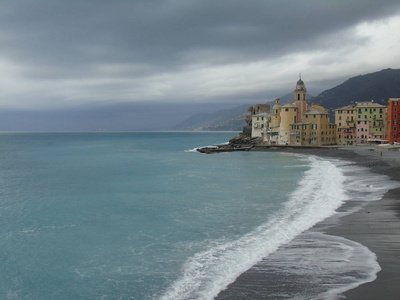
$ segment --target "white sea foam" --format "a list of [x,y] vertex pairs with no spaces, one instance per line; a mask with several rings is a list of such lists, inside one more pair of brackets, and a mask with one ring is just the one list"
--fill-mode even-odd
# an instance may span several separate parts
[[192,148],[194,149],[189,149],[183,151],[185,152],[198,152],[196,151],[200,148]]
[[[376,275],[381,269],[381,268],[377,261],[376,255],[363,245],[353,241],[341,237],[325,235],[323,237],[319,237],[320,240],[327,240],[330,244],[331,249],[339,248],[335,257],[332,252],[328,253],[326,252],[319,257],[318,264],[326,266],[319,274],[324,277],[325,282],[325,286],[329,286],[326,278],[331,277],[332,284],[328,291],[321,293],[314,298],[314,300],[322,300],[343,298],[339,294],[363,284],[375,280],[377,276]],[[326,263],[322,263],[325,258]]]
[[[184,152],[197,152],[198,149],[203,148],[218,148],[218,146],[216,145],[207,145],[209,146],[204,146],[198,147],[191,149],[184,150]],[[230,143],[228,142],[224,142],[219,144],[217,145],[227,145]]]
[[313,157],[309,157],[310,169],[304,173],[304,177],[299,183],[298,187],[289,198],[284,207],[273,216],[269,221],[236,240],[225,242],[214,242],[207,250],[198,253],[188,259],[184,265],[181,277],[173,283],[161,298],[162,300],[173,299],[212,299],[216,296],[240,275],[262,259],[277,250],[279,246],[287,243],[297,236],[317,223],[334,214],[336,209],[346,200],[343,183],[345,179],[342,171],[331,162]]
[[209,146],[204,146],[191,149],[184,150],[184,152],[197,152],[198,149],[203,148],[217,148],[217,146],[215,145],[211,145]]
[[[381,269],[376,260],[376,255],[366,247],[356,242],[341,237],[328,235],[321,232],[308,231],[296,238],[265,259],[254,268],[255,273],[273,274],[274,278],[279,278],[279,285],[274,285],[267,288],[269,295],[273,295],[277,298],[328,300],[338,299],[343,292],[356,287],[364,283],[372,281],[376,278],[376,273]],[[291,287],[291,295],[288,295],[287,287]]]

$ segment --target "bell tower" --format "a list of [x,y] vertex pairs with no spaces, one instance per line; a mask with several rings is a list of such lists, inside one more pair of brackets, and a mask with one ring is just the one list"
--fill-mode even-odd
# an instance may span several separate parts
[[301,78],[301,72],[299,75],[299,79],[296,84],[296,87],[294,92],[295,104],[298,108],[297,113],[297,118],[298,122],[301,122],[303,113],[307,110],[307,101],[306,97],[307,91],[305,87],[305,85],[302,79]]

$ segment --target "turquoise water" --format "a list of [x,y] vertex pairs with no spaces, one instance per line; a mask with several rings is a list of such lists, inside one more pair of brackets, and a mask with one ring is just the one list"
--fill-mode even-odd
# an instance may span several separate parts
[[[343,174],[331,163],[317,159],[279,153],[245,152],[206,155],[193,151],[197,147],[223,143],[229,140],[235,133],[5,133],[0,135],[0,299],[212,299],[238,276],[257,262],[310,227],[333,213],[345,199],[342,186]],[[326,183],[327,169],[331,180]]]

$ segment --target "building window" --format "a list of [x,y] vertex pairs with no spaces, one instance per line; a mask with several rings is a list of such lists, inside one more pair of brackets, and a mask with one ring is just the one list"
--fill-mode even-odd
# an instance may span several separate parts
[[312,124],[312,129],[317,129],[317,124]]

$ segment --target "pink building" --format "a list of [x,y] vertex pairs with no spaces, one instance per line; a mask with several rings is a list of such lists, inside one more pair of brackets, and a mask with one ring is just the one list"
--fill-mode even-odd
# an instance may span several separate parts
[[356,143],[359,144],[363,144],[367,143],[368,138],[370,138],[371,137],[370,132],[370,121],[368,120],[363,120],[361,121],[357,121],[356,124]]

